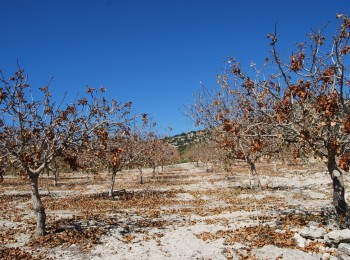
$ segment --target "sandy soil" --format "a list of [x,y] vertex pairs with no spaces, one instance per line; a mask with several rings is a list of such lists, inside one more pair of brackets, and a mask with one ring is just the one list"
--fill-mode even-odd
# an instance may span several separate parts
[[[116,182],[116,196],[112,199],[107,196],[110,180],[108,173],[101,173],[94,177],[81,173],[61,174],[57,188],[52,185],[52,177],[42,176],[40,185],[43,202],[46,208],[48,236],[39,239],[32,236],[35,224],[27,181],[11,176],[5,176],[4,182],[0,184],[0,211],[2,217],[0,221],[0,258],[9,259],[32,259],[181,259],[259,259],[254,250],[270,244],[280,248],[298,249],[317,259],[321,256],[335,254],[334,249],[327,247],[322,241],[300,248],[293,237],[302,228],[312,222],[329,229],[332,218],[329,214],[333,211],[331,181],[320,164],[306,167],[266,164],[257,165],[262,185],[262,190],[251,189],[245,164],[234,166],[231,174],[218,170],[207,172],[205,167],[197,167],[193,164],[187,163],[167,167],[154,177],[149,168],[145,170],[146,184],[140,184],[137,171],[124,171],[118,174]],[[346,178],[346,186],[350,182]]]

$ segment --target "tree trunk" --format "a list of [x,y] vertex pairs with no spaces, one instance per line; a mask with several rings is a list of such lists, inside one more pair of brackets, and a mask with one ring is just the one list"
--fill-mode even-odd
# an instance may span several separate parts
[[4,177],[4,170],[0,169],[0,182],[3,182],[4,179],[3,175]]
[[54,164],[53,167],[54,167],[53,170],[54,180],[54,184],[55,188],[57,186],[58,174],[58,166],[56,160],[54,160],[53,163]]
[[153,178],[157,177],[156,176],[156,167],[157,166],[153,165]]
[[109,191],[109,197],[112,197],[113,195],[115,180],[116,174],[116,170],[114,169],[112,169],[112,174],[111,183],[111,187]]
[[250,166],[250,184],[251,188],[254,188],[261,189],[261,183],[258,175],[256,170],[255,163],[251,161],[248,161],[248,163]]
[[142,168],[139,168],[140,176],[140,184],[144,184],[143,176],[143,172]]
[[343,178],[341,170],[337,167],[336,162],[334,156],[333,158],[329,158],[327,168],[328,166],[328,171],[333,182],[333,204],[335,208],[336,212],[338,216],[345,216],[348,210],[348,208],[347,204],[345,200],[345,191]]
[[56,187],[57,186],[57,182],[58,176],[57,169],[55,168],[53,173],[54,177],[54,186]]
[[42,203],[39,192],[38,187],[38,182],[39,174],[34,174],[36,175],[30,175],[31,187],[32,193],[32,197],[34,212],[37,221],[35,233],[36,236],[44,236],[46,232],[45,228],[46,226],[46,216],[45,209]]

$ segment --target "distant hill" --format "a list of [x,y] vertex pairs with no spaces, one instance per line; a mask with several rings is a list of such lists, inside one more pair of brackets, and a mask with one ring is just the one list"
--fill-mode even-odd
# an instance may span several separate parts
[[177,148],[179,152],[182,159],[184,159],[184,155],[189,148],[194,144],[201,141],[204,137],[205,132],[201,130],[197,130],[199,131],[192,131],[185,133],[178,134],[171,137],[167,137],[165,138],[166,142],[173,146]]

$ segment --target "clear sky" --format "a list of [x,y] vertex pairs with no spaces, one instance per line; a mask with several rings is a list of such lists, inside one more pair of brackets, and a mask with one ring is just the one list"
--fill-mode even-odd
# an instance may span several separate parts
[[329,31],[333,33],[337,22],[335,18],[336,13],[350,14],[350,0],[297,0],[293,1],[273,0],[238,1],[230,0],[63,0],[0,0],[0,67],[7,76],[15,72],[17,60],[28,74],[33,87],[40,87],[53,76],[52,91],[58,96],[62,96],[66,90],[71,97],[83,92],[87,85],[94,87],[106,86],[108,97],[124,101],[133,101],[135,113],[149,113],[164,128],[173,127],[172,135],[194,129],[192,123],[182,115],[181,108],[192,101],[192,93],[198,89],[202,83],[208,87],[215,86],[215,77],[221,70],[227,57],[234,56],[243,64],[248,64],[252,61],[260,65],[269,54],[267,34],[273,32],[276,21],[280,39],[279,43],[286,56],[290,54],[295,43],[306,39],[305,35],[313,28],[323,27],[330,20]]

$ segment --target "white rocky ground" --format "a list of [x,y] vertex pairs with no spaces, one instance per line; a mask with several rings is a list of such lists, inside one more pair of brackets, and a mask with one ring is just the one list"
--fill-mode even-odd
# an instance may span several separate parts
[[[153,178],[150,169],[146,170],[146,183],[142,185],[138,183],[139,177],[137,171],[125,171],[118,175],[116,188],[124,190],[113,199],[92,197],[97,194],[106,193],[109,186],[109,177],[106,173],[98,175],[95,179],[82,174],[74,174],[62,175],[58,187],[52,187],[50,179],[42,178],[41,192],[48,216],[48,230],[52,237],[46,241],[35,244],[27,243],[33,240],[30,235],[33,231],[33,216],[30,199],[27,195],[29,187],[24,181],[19,181],[7,175],[0,187],[2,201],[1,212],[4,217],[0,222],[2,230],[1,237],[0,257],[6,258],[9,251],[4,249],[17,247],[22,251],[39,258],[46,257],[56,259],[245,259],[350,259],[350,232],[337,233],[340,229],[331,213],[332,190],[330,177],[323,171],[322,165],[314,165],[308,168],[292,166],[277,165],[277,172],[273,164],[259,164],[258,168],[263,189],[259,190],[251,189],[246,167],[242,164],[235,166],[230,174],[219,171],[207,172],[204,167],[196,167],[191,163],[165,167],[165,171]],[[91,245],[84,240],[74,241],[74,237],[77,233],[67,233],[66,237],[72,236],[71,242],[62,238],[62,243],[57,243],[57,237],[73,229],[77,232],[83,232],[90,229],[103,231]],[[347,189],[350,179],[345,176]]]

